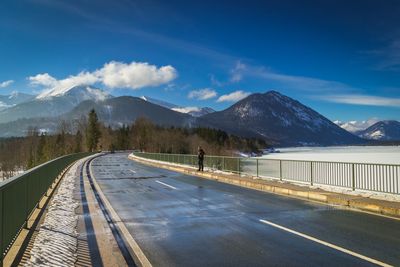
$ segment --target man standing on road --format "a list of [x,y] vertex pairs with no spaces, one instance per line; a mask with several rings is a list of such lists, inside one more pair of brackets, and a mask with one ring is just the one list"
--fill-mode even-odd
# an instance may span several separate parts
[[199,167],[198,171],[204,171],[204,164],[203,164],[205,152],[204,151],[201,147],[200,145],[198,148],[198,163]]

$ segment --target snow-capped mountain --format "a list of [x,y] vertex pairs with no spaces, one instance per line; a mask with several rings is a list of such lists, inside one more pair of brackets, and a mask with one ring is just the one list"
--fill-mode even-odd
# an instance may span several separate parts
[[338,125],[342,128],[352,133],[357,134],[357,133],[366,129],[379,121],[378,119],[374,118],[371,119],[362,121],[352,121],[344,122],[336,120],[336,121],[333,122]]
[[194,117],[198,117],[211,113],[216,111],[211,108],[207,107],[200,107],[202,108],[196,107],[183,107],[164,101],[145,96],[140,97],[140,98],[151,103],[167,108],[173,110],[177,112],[184,113],[188,114]]
[[32,126],[41,129],[46,129],[50,134],[56,131],[60,121],[64,121],[71,122],[71,126],[76,125],[73,121],[79,121],[82,117],[87,115],[92,108],[96,110],[99,120],[108,126],[115,127],[119,127],[123,125],[131,125],[138,117],[144,117],[150,120],[155,124],[170,127],[170,126],[181,127],[191,127],[196,119],[192,116],[171,110],[136,97],[127,96],[108,98],[103,101],[99,101],[87,100],[80,103],[68,112],[56,117],[49,116],[38,118],[22,119],[0,124],[0,137],[19,136],[24,136],[28,127]]
[[53,92],[46,92],[46,94],[42,94],[28,101],[26,101],[0,111],[0,123],[3,123],[25,118],[50,117],[58,116],[71,110],[80,103],[85,100],[102,101],[112,96],[100,89],[84,86],[75,86],[63,91],[57,91],[56,88]]
[[262,138],[283,145],[332,145],[362,143],[363,140],[341,128],[317,112],[295,100],[281,94],[275,91],[270,91],[263,94],[253,94],[238,102],[225,110],[212,113],[199,118],[199,123],[204,126],[209,126],[221,129],[234,134]]
[[368,139],[386,141],[399,141],[400,139],[400,123],[399,121],[391,120],[388,120],[384,121],[380,121],[374,124],[363,131],[362,131],[358,133],[360,137]]
[[110,97],[108,93],[100,89],[88,86],[84,86],[80,85],[81,86],[72,86],[74,87],[60,89],[56,88],[49,91],[46,91],[40,94],[35,98],[38,100],[46,100],[51,99],[56,97],[60,97],[67,96],[71,98],[75,98],[76,102],[81,102],[87,100],[102,101]]
[[16,92],[13,92],[9,95],[0,95],[0,110],[4,110],[5,109],[16,105],[30,100],[34,98],[34,96],[32,95],[18,92],[14,91]]

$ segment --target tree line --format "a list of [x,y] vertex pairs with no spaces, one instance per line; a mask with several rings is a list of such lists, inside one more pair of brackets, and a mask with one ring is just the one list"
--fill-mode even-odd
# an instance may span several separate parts
[[66,122],[60,122],[57,132],[53,134],[48,134],[42,130],[34,127],[29,128],[25,137],[17,137],[0,139],[0,177],[8,178],[20,171],[28,169],[63,155],[87,151],[107,150],[111,151],[135,149],[148,152],[187,154],[196,154],[198,146],[202,146],[208,155],[221,155],[232,156],[236,151],[249,152],[256,152],[268,145],[262,140],[234,136],[220,130],[208,128],[189,128],[165,127],[156,125],[146,118],[139,118],[131,125],[123,125],[117,129],[109,127],[99,122],[95,110],[91,110],[86,118],[82,118],[72,126]]

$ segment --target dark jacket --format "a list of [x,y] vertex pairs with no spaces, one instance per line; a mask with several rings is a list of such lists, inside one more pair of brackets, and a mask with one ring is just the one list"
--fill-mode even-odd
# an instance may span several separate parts
[[205,153],[203,149],[199,149],[198,152],[198,159],[200,160],[204,160],[204,157]]

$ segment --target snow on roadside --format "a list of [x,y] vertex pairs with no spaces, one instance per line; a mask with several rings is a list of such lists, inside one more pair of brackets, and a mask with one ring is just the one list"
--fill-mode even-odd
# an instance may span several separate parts
[[75,213],[75,209],[78,207],[79,203],[74,197],[74,192],[76,176],[79,175],[79,167],[84,161],[80,160],[71,167],[64,177],[56,193],[49,204],[47,212],[44,221],[40,227],[33,246],[30,259],[25,266],[74,266],[77,258],[77,225],[78,217]]

